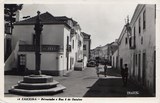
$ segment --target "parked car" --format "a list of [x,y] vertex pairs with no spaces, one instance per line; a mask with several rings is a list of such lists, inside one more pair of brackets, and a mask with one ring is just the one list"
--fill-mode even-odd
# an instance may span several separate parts
[[95,67],[96,63],[95,61],[90,61],[87,63],[87,67]]

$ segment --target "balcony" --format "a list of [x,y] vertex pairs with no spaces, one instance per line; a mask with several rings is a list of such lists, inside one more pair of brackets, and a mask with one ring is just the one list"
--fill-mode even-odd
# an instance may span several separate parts
[[[60,50],[60,46],[58,45],[41,45],[41,52],[59,52]],[[35,46],[34,45],[30,45],[26,44],[28,45],[24,44],[26,45],[22,44],[24,45],[20,44],[19,47],[19,51],[22,52],[34,52],[35,50]]]
[[71,52],[71,45],[68,45],[67,50],[67,52]]
[[132,51],[133,50],[136,48],[136,40],[135,42],[136,37],[135,36],[131,36],[130,38],[129,36],[129,47]]

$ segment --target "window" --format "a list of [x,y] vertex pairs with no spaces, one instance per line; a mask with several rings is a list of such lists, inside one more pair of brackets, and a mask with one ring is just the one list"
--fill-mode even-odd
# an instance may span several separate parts
[[137,53],[135,56],[135,63],[137,66]]
[[129,40],[129,46],[132,47],[132,38],[134,37],[130,37]]
[[72,42],[72,47],[74,50],[74,39]]
[[133,33],[135,37],[136,33],[136,28],[134,26],[134,33]]
[[139,52],[138,60],[139,58],[138,63],[139,61],[138,66],[138,80],[140,80],[141,72],[141,54]]
[[6,23],[5,26],[5,33],[7,34],[11,34],[11,28],[9,23]]
[[78,42],[78,46],[81,47],[82,43],[79,39]]
[[21,55],[20,58],[20,65],[25,65],[25,55]]
[[32,42],[34,46],[36,42],[36,37],[34,33],[33,35]]
[[141,18],[139,18],[139,35],[141,32]]
[[134,27],[134,32],[133,41],[133,45],[135,48],[136,42],[136,27]]
[[86,45],[83,45],[83,50],[86,50]]
[[127,36],[125,39],[125,44],[129,43],[128,42]]
[[141,37],[141,44],[143,44],[143,37]]
[[144,10],[143,15],[143,29],[147,28],[146,27],[146,12]]

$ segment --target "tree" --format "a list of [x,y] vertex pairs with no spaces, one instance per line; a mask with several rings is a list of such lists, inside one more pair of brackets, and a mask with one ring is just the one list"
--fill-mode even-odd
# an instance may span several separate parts
[[[5,24],[5,34],[13,35],[12,34],[13,28],[13,24],[16,20],[16,13],[17,11],[22,9],[23,5],[24,4],[18,4],[20,5],[16,4],[5,4],[4,7],[4,20],[6,21]],[[7,60],[8,56],[9,57],[11,53],[11,39],[8,39],[7,37],[6,42],[6,47],[5,58],[3,59]]]
[[4,15],[5,13],[4,17],[5,21],[8,21],[9,23],[10,31],[11,29],[10,34],[12,35],[13,24],[16,20],[16,16],[15,18],[16,14],[16,11],[21,10],[23,5],[24,4],[18,4],[20,5],[16,4],[5,4],[4,7]]

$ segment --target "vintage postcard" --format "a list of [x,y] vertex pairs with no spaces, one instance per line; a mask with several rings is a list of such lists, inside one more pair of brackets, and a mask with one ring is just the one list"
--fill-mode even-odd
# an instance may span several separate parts
[[159,74],[158,67],[158,50],[159,42],[158,38],[160,10],[158,1],[150,2],[128,2],[124,0],[120,2],[106,1],[87,1],[80,0],[76,2],[74,1],[63,2],[57,1],[53,2],[49,1],[41,2],[43,1],[36,1],[22,2],[14,1],[16,2],[4,1],[1,5],[1,42],[2,46],[1,53],[1,92],[2,95],[0,101],[5,103],[32,102],[73,102],[80,103],[84,102],[103,103],[113,103],[117,102],[124,103],[124,102],[129,103],[135,102],[142,103],[148,102],[153,103],[160,103],[158,89]]

